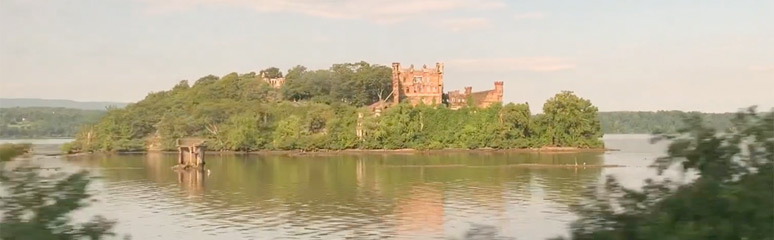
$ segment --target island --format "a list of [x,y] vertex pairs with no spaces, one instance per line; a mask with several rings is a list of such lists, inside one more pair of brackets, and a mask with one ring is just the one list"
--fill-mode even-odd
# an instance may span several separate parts
[[571,91],[560,92],[545,102],[540,114],[531,114],[528,103],[502,103],[504,82],[494,82],[494,89],[476,92],[470,87],[460,90],[446,92],[444,88],[444,65],[437,62],[433,68],[428,66],[402,68],[399,63],[393,63],[391,67],[364,62],[333,64],[329,69],[310,70],[302,66],[293,67],[285,74],[276,67],[243,74],[231,73],[221,77],[205,76],[191,84],[186,80],[181,81],[170,90],[150,93],[142,100],[122,108],[110,108],[98,122],[83,126],[74,141],[62,147],[69,153],[124,151],[169,151],[177,149],[176,140],[188,137],[207,138],[207,150],[248,152],[275,151],[401,150],[480,149],[604,149],[597,107],[588,100],[577,96]]

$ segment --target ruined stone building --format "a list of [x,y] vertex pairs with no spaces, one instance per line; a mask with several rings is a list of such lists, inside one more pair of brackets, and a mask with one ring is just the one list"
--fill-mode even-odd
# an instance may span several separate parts
[[450,91],[448,94],[448,104],[451,109],[458,109],[468,105],[468,101],[473,101],[472,105],[483,108],[487,107],[493,104],[502,102],[503,94],[503,82],[495,82],[493,90],[482,91],[478,92],[472,92],[472,87],[465,87],[464,93],[458,90],[454,91]]
[[435,68],[429,68],[425,65],[419,69],[415,69],[414,64],[407,68],[401,68],[400,63],[392,63],[392,84],[393,88],[392,95],[393,102],[381,100],[367,106],[377,117],[383,111],[391,106],[399,103],[403,101],[408,102],[413,106],[423,103],[429,105],[445,104],[452,109],[458,109],[469,105],[467,101],[473,101],[470,105],[484,108],[497,103],[501,103],[503,99],[503,82],[494,82],[494,89],[485,91],[473,92],[471,87],[466,87],[464,91],[450,91],[445,97],[444,92],[443,78],[444,70],[443,63],[436,63]]
[[285,83],[285,79],[284,77],[274,78],[270,78],[266,77],[265,73],[261,72],[261,76],[260,74],[261,79],[267,83],[274,88],[277,89],[281,88],[284,84]]
[[394,104],[404,101],[409,101],[412,105],[416,105],[422,102],[428,105],[439,104],[443,103],[443,63],[436,63],[435,68],[429,68],[425,65],[419,69],[415,69],[413,64],[408,68],[401,68],[400,63],[392,63],[392,74],[393,96]]

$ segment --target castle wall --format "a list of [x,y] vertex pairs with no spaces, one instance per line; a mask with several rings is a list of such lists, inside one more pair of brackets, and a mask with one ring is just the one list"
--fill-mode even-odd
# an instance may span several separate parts
[[476,103],[480,107],[487,107],[493,104],[502,103],[503,93],[503,82],[495,82],[495,89],[488,92],[486,96],[484,97],[483,101]]
[[483,91],[479,92],[472,92],[472,87],[466,87],[464,92],[458,91],[450,91],[448,97],[448,103],[451,109],[458,109],[467,106],[469,100],[473,100],[475,106],[483,108],[488,107],[494,104],[501,103],[503,96],[503,82],[495,82],[495,88],[492,90]]
[[467,104],[467,94],[462,92],[458,90],[454,91],[450,91],[448,94],[448,103],[450,108],[453,109],[458,109],[466,106]]

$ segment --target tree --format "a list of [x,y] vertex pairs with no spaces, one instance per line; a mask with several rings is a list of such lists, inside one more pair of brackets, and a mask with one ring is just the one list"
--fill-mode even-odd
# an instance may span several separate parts
[[210,84],[216,82],[219,78],[216,76],[212,75],[208,75],[199,79],[195,82],[195,85],[205,85]]
[[86,170],[70,175],[64,175],[44,176],[39,173],[39,168],[23,163],[10,171],[5,168],[4,163],[28,151],[32,145],[26,144],[2,144],[0,148],[0,186],[5,194],[0,199],[0,209],[3,209],[0,224],[0,239],[101,239],[107,236],[116,236],[111,230],[116,223],[99,216],[94,217],[90,222],[79,224],[72,223],[69,217],[70,213],[87,206],[86,202],[90,197],[85,188],[91,182]]
[[172,90],[174,91],[176,90],[180,91],[189,89],[190,87],[190,86],[187,80],[181,80],[178,84],[174,86]]
[[283,76],[282,72],[278,69],[280,68],[272,67],[271,67],[260,71],[260,73],[261,75],[266,77],[267,78],[282,78]]
[[286,76],[286,80],[291,80],[300,79],[303,74],[307,71],[307,68],[303,66],[299,65],[296,66],[288,70],[288,74]]
[[528,104],[519,104],[509,103],[503,107],[501,115],[501,121],[506,127],[508,133],[517,138],[527,138],[532,136],[531,121],[531,116],[530,109]]
[[602,136],[599,122],[597,118],[598,109],[588,100],[578,97],[569,91],[564,91],[551,98],[544,104],[543,108],[545,124],[547,124],[546,133],[550,141],[550,145],[561,147],[569,146],[590,147],[597,147],[602,146],[602,142],[598,139]]
[[257,149],[255,148],[261,146],[266,143],[261,137],[259,126],[259,120],[253,113],[243,113],[231,117],[226,127],[226,133],[225,133],[230,150],[243,151],[247,151]]
[[343,103],[355,106],[364,106],[380,100],[380,96],[386,97],[391,89],[391,68],[379,65],[372,65],[366,62],[361,61],[356,63],[350,63],[334,64],[327,70],[308,71],[304,66],[297,66],[289,70],[283,90],[282,89],[285,99],[296,101],[301,100],[310,100],[323,103]]
[[363,61],[355,63],[335,64],[330,68],[334,82],[339,83],[331,85],[331,93],[336,99],[344,101],[356,106],[362,106],[370,104],[380,100],[379,96],[386,97],[391,89],[391,68],[379,65],[372,65],[366,62]]
[[301,120],[297,115],[292,115],[287,118],[280,121],[277,126],[273,134],[274,142],[273,143],[275,148],[284,150],[295,149],[299,138],[301,133],[302,127]]
[[613,177],[608,178],[602,190],[591,189],[587,194],[587,201],[583,204],[573,207],[580,218],[572,224],[571,239],[767,239],[774,239],[774,173],[774,111],[764,114],[757,113],[753,107],[746,112],[740,112],[733,120],[733,128],[719,135],[714,128],[709,127],[697,116],[686,117],[686,128],[679,129],[677,135],[661,135],[654,139],[671,139],[666,157],[658,158],[654,164],[661,174],[666,169],[677,164],[683,172],[695,171],[699,177],[686,185],[668,180],[656,181],[649,178],[641,190],[623,188]]
[[504,106],[500,115],[500,120],[504,126],[504,131],[507,135],[505,138],[514,140],[510,144],[518,148],[524,148],[532,146],[533,142],[532,140],[535,136],[536,129],[534,129],[534,124],[528,104],[515,104],[511,103]]

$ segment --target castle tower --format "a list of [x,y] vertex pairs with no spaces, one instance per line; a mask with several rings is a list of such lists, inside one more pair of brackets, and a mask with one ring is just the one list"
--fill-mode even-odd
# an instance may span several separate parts
[[[443,85],[443,80],[444,68],[444,64],[440,62],[437,62],[436,64],[436,68],[437,72],[441,77],[439,80],[439,83],[442,87]],[[443,91],[444,90],[440,91],[443,92]]]
[[503,94],[503,88],[504,82],[500,81],[498,81],[494,83],[495,85],[495,89],[494,89],[497,94],[502,98]]
[[392,79],[393,93],[392,91],[393,100],[394,104],[398,104],[400,101],[401,92],[400,81],[400,63],[396,62],[395,62],[393,63],[392,64]]
[[407,99],[412,105],[416,105],[420,103],[430,105],[443,103],[443,63],[436,63],[436,68],[429,68],[424,64],[421,69],[416,69],[412,63],[408,69],[401,69],[400,64],[396,62],[392,64],[393,100],[393,104],[398,104],[403,99]]

